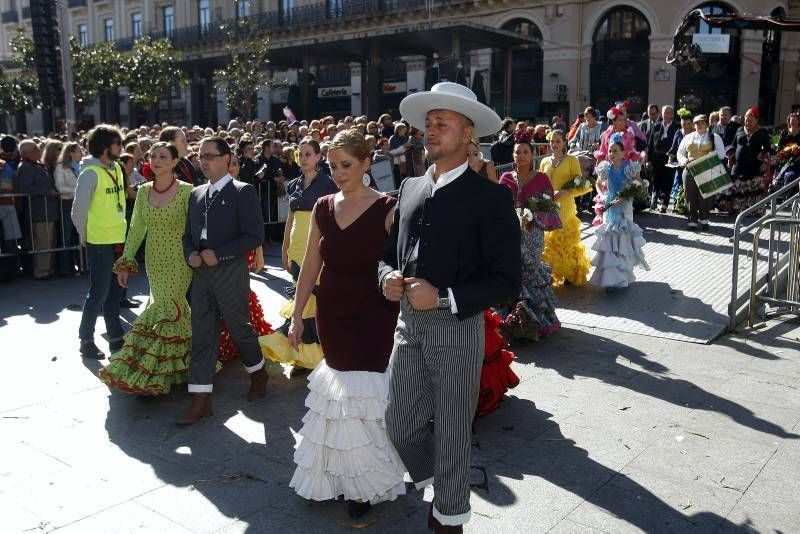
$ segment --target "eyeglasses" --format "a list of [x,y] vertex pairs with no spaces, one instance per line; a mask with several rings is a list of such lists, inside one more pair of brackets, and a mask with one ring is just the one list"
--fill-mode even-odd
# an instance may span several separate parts
[[200,161],[210,161],[217,157],[221,157],[223,155],[221,154],[213,154],[208,153],[204,154],[199,154],[198,157]]

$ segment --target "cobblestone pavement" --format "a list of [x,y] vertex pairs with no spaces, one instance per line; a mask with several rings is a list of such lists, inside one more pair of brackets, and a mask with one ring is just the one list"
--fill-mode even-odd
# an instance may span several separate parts
[[[800,322],[771,322],[761,329],[723,336],[707,346],[686,340],[708,340],[720,310],[705,284],[682,285],[691,268],[649,279],[664,265],[696,261],[726,273],[723,229],[717,241],[659,227],[656,215],[639,220],[646,229],[653,270],[625,293],[616,306],[644,312],[608,315],[605,301],[588,288],[570,288],[560,294],[565,327],[550,338],[516,349],[520,385],[509,393],[499,410],[477,421],[473,452],[473,516],[466,533],[606,532],[799,532],[800,528],[798,465],[800,458]],[[0,341],[4,373],[0,374],[0,509],[1,532],[221,532],[226,533],[347,532],[364,525],[363,532],[424,533],[430,493],[411,492],[393,503],[378,504],[358,525],[349,521],[342,503],[308,503],[287,487],[293,469],[292,452],[304,407],[306,379],[287,379],[280,367],[272,365],[268,398],[256,403],[244,402],[247,377],[239,365],[226,365],[215,383],[214,417],[187,429],[173,424],[189,401],[185,389],[148,402],[107,389],[94,376],[103,362],[82,361],[77,352],[78,305],[85,290],[85,278],[50,282],[17,281],[0,287]],[[283,278],[273,249],[268,257],[273,266],[252,279],[270,320],[275,325]],[[140,276],[133,281],[133,296],[146,293],[146,280]],[[676,319],[683,315],[703,325]],[[671,300],[655,302],[662,293]]]

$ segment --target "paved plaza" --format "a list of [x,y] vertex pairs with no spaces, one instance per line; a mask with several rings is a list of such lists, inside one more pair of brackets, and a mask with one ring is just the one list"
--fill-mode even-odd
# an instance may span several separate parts
[[[496,412],[476,421],[472,462],[472,519],[464,531],[472,533],[717,532],[800,532],[800,321],[772,321],[759,328],[720,336],[727,319],[725,305],[730,287],[730,223],[719,219],[710,235],[684,232],[681,218],[646,213],[636,216],[648,242],[644,250],[652,267],[632,288],[609,297],[594,288],[566,288],[558,292],[563,329],[548,339],[515,349],[514,369],[521,379]],[[281,366],[270,365],[270,392],[262,402],[246,403],[247,376],[241,366],[229,363],[216,379],[213,417],[186,429],[173,425],[190,400],[183,389],[163,398],[141,400],[106,388],[94,375],[103,363],[80,359],[76,336],[85,279],[42,282],[19,280],[0,286],[0,340],[3,367],[0,384],[0,532],[119,533],[131,532],[314,533],[343,532],[424,533],[431,493],[411,492],[397,501],[376,506],[361,521],[351,521],[342,503],[308,503],[287,487],[293,471],[292,453],[304,408],[306,378],[287,379]],[[269,320],[276,327],[286,275],[278,267],[278,249],[267,250],[269,267],[252,280]],[[146,295],[146,278],[137,275],[132,283],[132,297]],[[585,226],[586,243],[592,242],[591,228]]]

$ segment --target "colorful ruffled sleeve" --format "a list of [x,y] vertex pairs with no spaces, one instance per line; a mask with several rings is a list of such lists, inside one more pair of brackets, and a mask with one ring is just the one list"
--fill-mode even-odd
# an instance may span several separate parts
[[133,274],[138,272],[138,263],[134,258],[145,237],[147,232],[146,218],[143,213],[145,205],[148,201],[149,193],[152,187],[148,184],[139,188],[135,202],[134,208],[122,256],[116,261],[112,269],[116,273],[122,270],[126,270]]

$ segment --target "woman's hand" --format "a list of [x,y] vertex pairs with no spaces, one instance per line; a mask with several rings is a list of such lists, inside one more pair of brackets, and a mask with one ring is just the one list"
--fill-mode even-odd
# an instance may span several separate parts
[[254,259],[254,263],[253,272],[257,273],[262,271],[265,265],[265,262],[263,252],[263,248],[264,247],[260,246],[255,249]]
[[288,250],[284,249],[282,249],[282,265],[286,272],[290,272],[290,265],[288,257]]
[[613,201],[611,202],[611,206],[616,206],[624,202],[624,200],[623,199],[619,197],[615,197]]
[[128,282],[129,274],[130,274],[128,270],[123,270],[117,273],[117,280],[119,285],[124,288],[128,288]]
[[288,333],[288,339],[289,343],[295,350],[299,350],[299,345],[301,341],[304,328],[303,322],[302,318],[299,318],[293,315],[290,325]]

